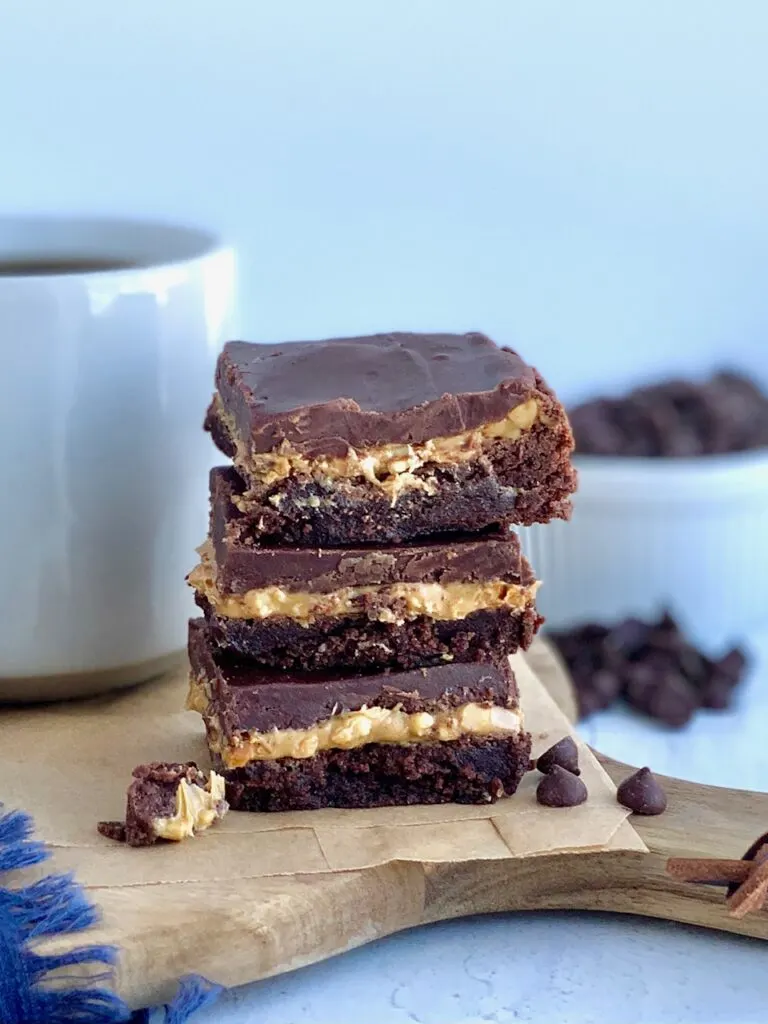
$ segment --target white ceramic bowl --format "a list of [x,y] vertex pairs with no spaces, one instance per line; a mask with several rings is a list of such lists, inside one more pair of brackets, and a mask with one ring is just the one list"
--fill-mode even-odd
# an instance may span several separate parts
[[705,649],[717,650],[730,641],[748,639],[768,629],[768,451],[684,459],[617,458],[582,456],[576,460],[580,478],[572,520],[520,530],[524,549],[542,583],[539,603],[550,630],[588,621],[611,622],[628,615],[650,616],[668,607],[693,639]]

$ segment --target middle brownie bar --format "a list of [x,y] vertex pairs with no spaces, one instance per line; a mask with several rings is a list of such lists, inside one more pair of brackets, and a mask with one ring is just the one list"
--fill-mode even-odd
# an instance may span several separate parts
[[536,580],[513,531],[379,548],[286,548],[258,546],[240,532],[240,514],[233,502],[239,480],[233,470],[217,469],[211,474],[211,538],[201,550],[201,561],[189,578],[216,642],[268,666],[314,670],[337,666],[409,668],[444,661],[493,660],[529,645],[541,621],[535,607]]

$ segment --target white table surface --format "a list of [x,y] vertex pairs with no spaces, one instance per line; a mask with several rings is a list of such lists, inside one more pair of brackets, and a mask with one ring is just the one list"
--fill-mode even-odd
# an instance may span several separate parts
[[[762,129],[768,95],[765,55],[768,9],[763,0],[629,5],[606,0],[579,1],[339,0],[136,0],[118,5],[85,0],[4,0],[0,17],[0,116],[3,144],[0,201],[5,209],[101,212],[156,216],[215,226],[240,247],[244,335],[267,340],[393,329],[483,329],[505,341],[515,339],[567,398],[655,373],[704,371],[725,356],[765,368],[768,136]],[[768,990],[768,946],[662,924],[578,915],[520,915],[435,925],[232,994],[199,1018],[200,1023],[536,1021],[540,1022],[764,1022]],[[765,788],[768,778],[765,732],[768,672],[760,672],[733,714],[703,716],[684,734],[670,734],[616,712],[589,723],[585,736],[606,753],[707,782]]]
[[[761,942],[668,923],[607,915],[547,912],[496,915],[442,923],[393,936],[324,963],[227,993],[214,1007],[195,1018],[201,1024],[377,1024],[454,1024],[479,1021],[563,1024],[765,1024],[768,989],[768,947]],[[703,712],[682,732],[669,732],[629,712],[614,710],[595,716],[581,727],[583,736],[599,750],[633,764],[647,763],[661,773],[738,788],[765,789],[768,784],[768,749],[764,729],[768,716],[768,641],[755,641],[755,665],[734,709],[726,713]],[[755,835],[768,828],[768,822],[755,821]]]

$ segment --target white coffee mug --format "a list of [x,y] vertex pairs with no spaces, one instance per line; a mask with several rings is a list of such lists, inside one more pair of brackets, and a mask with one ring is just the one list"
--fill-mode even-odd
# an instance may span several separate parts
[[185,644],[186,621],[193,608],[184,579],[207,528],[207,473],[216,457],[201,424],[212,389],[216,352],[234,333],[235,254],[206,232],[162,224],[83,218],[0,217],[0,700],[38,700],[85,694],[147,679],[171,664]]

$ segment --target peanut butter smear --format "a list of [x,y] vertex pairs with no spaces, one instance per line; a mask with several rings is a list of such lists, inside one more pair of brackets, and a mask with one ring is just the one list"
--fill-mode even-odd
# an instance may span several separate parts
[[355,749],[371,743],[405,744],[455,740],[465,735],[480,736],[497,736],[516,735],[523,727],[522,711],[488,703],[471,702],[454,708],[407,713],[399,705],[393,708],[365,707],[333,716],[307,729],[274,730],[267,732],[252,731],[227,740],[222,737],[215,718],[207,714],[208,703],[204,683],[192,677],[187,707],[202,713],[212,727],[209,742],[211,749],[220,755],[227,768],[241,767],[255,760],[271,760],[284,757],[309,758],[321,751],[332,749]]
[[174,841],[180,841],[208,828],[226,813],[228,806],[225,801],[225,785],[223,777],[212,771],[206,789],[181,779],[176,796],[176,813],[171,817],[153,819],[152,826],[155,833],[159,838]]
[[[454,620],[464,618],[476,611],[506,609],[513,611],[522,611],[533,603],[539,585],[538,581],[526,586],[495,579],[478,582],[430,583],[400,583],[377,586],[344,587],[328,593],[293,591],[274,586],[249,590],[241,594],[222,594],[216,584],[216,568],[211,543],[207,541],[199,550],[202,560],[189,576],[189,582],[209,603],[216,614],[233,619],[263,619],[275,616],[285,616],[307,627],[320,618],[365,614],[371,620],[400,625],[421,615],[436,620]],[[374,597],[383,607],[363,608],[364,598]]]
[[[456,465],[476,459],[487,446],[497,440],[516,441],[535,424],[540,415],[539,402],[532,398],[510,410],[505,418],[456,435],[435,438],[418,444],[389,444],[358,451],[351,447],[344,457],[318,457],[310,460],[286,440],[272,452],[251,454],[238,438],[232,417],[226,412],[218,395],[214,399],[215,413],[227,430],[236,447],[235,464],[247,474],[252,488],[266,489],[290,477],[308,477],[327,487],[340,480],[363,479],[387,493],[394,505],[403,490],[416,489],[433,495],[438,491],[433,479],[415,476],[416,471],[427,465]],[[274,503],[279,503],[280,494],[273,496]]]

